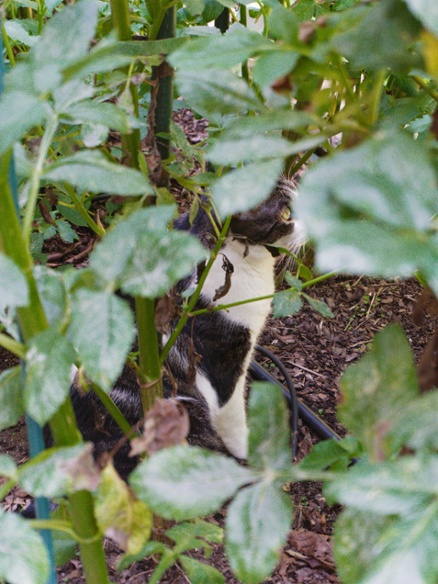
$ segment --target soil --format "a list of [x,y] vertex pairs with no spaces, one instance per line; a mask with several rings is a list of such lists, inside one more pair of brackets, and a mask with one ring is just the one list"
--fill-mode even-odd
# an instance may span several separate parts
[[[388,281],[363,277],[336,277],[311,288],[310,295],[327,303],[334,313],[334,319],[324,319],[307,305],[295,316],[270,321],[260,342],[281,360],[294,382],[299,398],[341,436],[346,432],[336,419],[339,378],[346,367],[365,353],[374,334],[389,323],[402,323],[417,361],[438,325],[438,317],[427,317],[420,326],[413,321],[412,314],[422,289],[415,279]],[[296,584],[338,583],[332,549],[334,523],[340,509],[327,505],[320,484],[303,483],[286,487],[294,504],[293,524],[276,570],[265,582],[274,584],[285,583]],[[105,544],[111,580],[119,584],[140,584],[148,582],[155,566],[154,558],[139,562],[121,573],[117,573],[116,564],[122,553],[111,541],[106,540]],[[49,262],[54,266],[66,263],[82,265],[89,249],[92,238],[86,229],[80,229],[80,242],[69,248],[59,240],[51,242]],[[0,433],[0,453],[9,453],[19,465],[27,459],[27,441],[24,420],[17,425]],[[212,555],[204,561],[218,569],[224,576],[227,584],[238,584],[230,569],[222,546],[215,544]],[[84,584],[80,562],[77,557],[58,570],[58,581],[73,584]],[[299,427],[297,460],[303,459],[317,439],[301,421]],[[3,501],[3,507],[10,511],[19,511],[27,505],[30,499],[26,493],[16,487]],[[177,565],[168,571],[160,582],[164,584],[186,584],[188,579]],[[189,114],[182,123],[194,142],[203,136],[204,127],[197,131]],[[0,372],[16,364],[15,358],[0,348]],[[215,523],[223,525],[226,512],[226,507],[209,519]],[[280,375],[264,357],[259,361],[281,379]],[[200,549],[191,554],[198,559],[204,559]]]

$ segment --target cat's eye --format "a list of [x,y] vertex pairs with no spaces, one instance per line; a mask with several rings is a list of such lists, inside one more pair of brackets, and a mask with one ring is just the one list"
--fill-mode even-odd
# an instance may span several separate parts
[[280,216],[283,220],[287,221],[291,219],[291,210],[289,207],[285,206],[282,211]]

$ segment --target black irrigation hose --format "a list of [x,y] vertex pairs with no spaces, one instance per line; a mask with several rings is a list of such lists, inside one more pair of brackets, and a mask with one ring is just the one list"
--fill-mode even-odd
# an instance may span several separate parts
[[[284,365],[277,357],[265,348],[257,344],[256,350],[270,360],[278,369],[283,376],[288,390],[288,395],[285,391],[282,385],[282,392],[286,394],[291,410],[292,416],[292,450],[293,458],[295,458],[297,453],[298,417],[299,419],[298,410],[299,408],[297,394],[293,382]],[[253,375],[252,367],[256,363],[251,363],[250,370]]]
[[293,454],[295,457],[296,443],[296,435],[298,427],[298,416],[302,420],[304,424],[316,434],[320,439],[324,440],[331,439],[339,440],[342,438],[322,420],[307,406],[298,398],[292,381],[284,366],[279,359],[267,350],[257,346],[256,349],[271,360],[281,372],[285,379],[288,389],[260,365],[252,360],[249,370],[252,377],[256,380],[268,381],[280,387],[287,400],[289,406],[292,410],[292,425],[293,439],[292,446]]

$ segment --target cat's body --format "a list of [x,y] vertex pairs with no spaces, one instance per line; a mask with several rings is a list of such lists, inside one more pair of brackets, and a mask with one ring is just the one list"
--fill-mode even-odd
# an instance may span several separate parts
[[[191,428],[188,441],[219,450],[229,450],[236,458],[246,458],[248,435],[245,407],[246,382],[247,372],[257,339],[262,331],[271,308],[271,299],[266,299],[233,307],[226,310],[208,312],[190,319],[168,355],[163,381],[165,396],[177,394],[189,411]],[[278,245],[289,247],[293,240],[294,224],[289,212],[292,192],[291,183],[283,180],[269,199],[255,210],[235,216],[232,220],[230,232],[208,275],[196,308],[211,308],[218,304],[225,305],[257,297],[271,296],[274,292],[274,275],[275,259],[269,245]],[[80,428],[85,438],[97,443],[97,450],[108,450],[121,435],[110,417],[106,416],[91,391],[84,396],[73,389],[72,396]],[[137,382],[133,373],[126,368],[110,394],[130,423],[134,424],[142,415]],[[211,241],[213,232],[206,213],[200,213],[192,226],[188,226],[188,217],[184,216],[176,222],[176,228],[188,228],[203,241]],[[125,451],[115,459],[125,474],[131,469]],[[196,285],[197,277],[196,273],[178,286],[179,293]],[[95,412],[104,417],[96,423]]]

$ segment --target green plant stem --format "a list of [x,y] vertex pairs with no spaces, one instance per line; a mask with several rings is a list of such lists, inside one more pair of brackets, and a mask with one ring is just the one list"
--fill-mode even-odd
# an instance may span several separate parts
[[[17,316],[21,334],[26,343],[36,335],[48,329],[49,325],[42,305],[32,270],[33,263],[29,248],[27,239],[22,231],[15,208],[8,178],[11,156],[10,152],[0,158],[0,235],[5,253],[19,266],[26,278],[29,292],[29,302],[28,306],[17,309]],[[79,491],[70,497],[69,501],[74,525],[79,537],[86,542],[80,546],[80,550],[84,573],[89,584],[109,584],[104,552],[102,543],[94,516],[92,495],[87,491]],[[65,402],[52,417],[50,421],[50,428],[56,444],[62,446],[68,446],[76,444],[82,440],[76,424],[70,397]],[[39,156],[40,162],[44,158]],[[47,130],[45,136],[48,138]]]
[[[246,6],[242,5],[239,6],[240,14],[240,22],[243,26],[247,27],[247,10]],[[248,61],[244,61],[242,64],[241,68],[242,72],[242,76],[249,84],[250,80],[249,69],[248,65]]]
[[171,348],[182,331],[189,318],[195,314],[192,312],[197,302],[209,272],[225,240],[231,221],[231,217],[228,217],[223,226],[220,235],[213,251],[200,277],[195,291],[191,297],[186,309],[184,313],[178,322],[175,328],[172,332],[160,355],[161,364],[163,364]]
[[371,97],[370,110],[370,127],[377,123],[379,115],[381,100],[384,88],[384,82],[387,75],[386,69],[378,72],[376,77],[375,84]]
[[2,501],[13,487],[16,485],[16,481],[14,479],[10,479],[0,487],[0,501]]
[[108,394],[104,391],[96,384],[92,384],[92,388],[103,405],[110,415],[121,430],[126,436],[132,435],[133,433],[131,426],[122,413],[118,407]]
[[140,370],[144,378],[140,384],[140,394],[143,411],[145,413],[152,407],[156,399],[163,397],[163,393],[161,375],[161,364],[159,356],[159,348],[158,337],[155,325],[155,302],[151,299],[137,297],[135,301],[136,315],[138,332],[139,360]]
[[24,359],[26,354],[26,348],[23,344],[16,341],[7,335],[0,333],[0,346],[21,358]]
[[[130,41],[132,36],[131,32],[129,8],[128,0],[110,0],[113,25],[117,33],[117,37],[119,41]],[[125,156],[128,160],[131,167],[139,169],[139,154],[141,150],[140,137],[140,133],[139,129],[135,129],[130,133],[122,134],[122,148]],[[131,95],[134,115],[138,116],[139,111],[138,104],[138,94],[136,86],[129,82],[129,90]],[[129,68],[124,70],[129,76]]]
[[438,92],[436,91],[428,85],[426,81],[419,76],[417,75],[412,75],[413,80],[423,89],[436,101],[438,102]]
[[25,210],[23,221],[23,233],[24,241],[27,245],[30,239],[35,211],[39,193],[41,177],[43,173],[44,164],[53,138],[58,126],[58,116],[54,113],[49,119],[41,141],[37,159],[33,169],[30,183],[30,187],[28,199]]
[[1,23],[1,31],[3,43],[10,63],[13,68],[16,64],[16,61],[15,56],[12,49],[3,21]]
[[66,183],[65,187],[73,203],[76,210],[81,216],[90,228],[95,233],[100,237],[101,237],[107,232],[103,227],[98,225],[92,218],[75,192],[72,186]]

